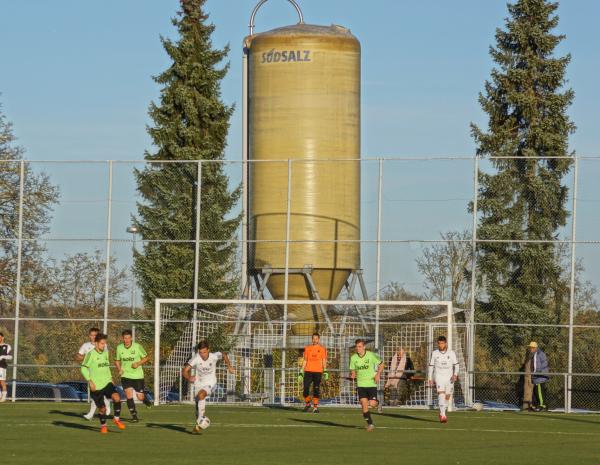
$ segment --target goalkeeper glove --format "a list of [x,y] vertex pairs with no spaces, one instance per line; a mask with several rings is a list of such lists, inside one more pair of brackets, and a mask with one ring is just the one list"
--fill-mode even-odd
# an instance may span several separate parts
[[329,373],[326,369],[323,373],[323,379],[324,381],[328,381],[330,377]]
[[298,378],[297,378],[299,383],[302,383],[304,378],[304,370],[301,370],[298,376]]

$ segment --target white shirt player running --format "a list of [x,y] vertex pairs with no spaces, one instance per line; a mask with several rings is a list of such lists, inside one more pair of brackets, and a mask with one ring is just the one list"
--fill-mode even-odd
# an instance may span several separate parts
[[193,376],[195,376],[194,387],[194,397],[200,390],[204,390],[209,397],[212,390],[217,383],[216,370],[218,361],[222,360],[223,357],[221,352],[210,352],[206,360],[202,359],[199,353],[196,353],[187,363],[193,371]]
[[433,379],[437,388],[437,392],[444,392],[450,395],[453,391],[453,387],[452,376],[458,376],[459,368],[457,357],[454,351],[447,349],[443,352],[437,349],[432,352],[430,360],[428,374],[429,380]]

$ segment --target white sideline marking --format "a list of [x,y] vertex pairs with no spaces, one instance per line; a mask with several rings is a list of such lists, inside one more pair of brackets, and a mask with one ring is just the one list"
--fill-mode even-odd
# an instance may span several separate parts
[[[436,432],[443,431],[481,433],[527,434],[531,433],[548,435],[577,436],[600,436],[600,432],[574,432],[552,431],[514,430],[490,429],[449,428],[445,426],[433,427],[414,427],[376,426],[376,430],[428,431],[434,431]],[[225,428],[289,428],[293,429],[302,428],[331,428],[336,426],[327,424],[319,425],[275,424],[237,423],[219,423],[213,422],[212,425]],[[32,425],[39,426],[55,427],[58,426],[51,423],[39,423],[31,422],[29,423],[2,423],[3,426],[14,427],[31,427]],[[162,423],[155,422],[154,425],[170,425],[191,427],[191,423],[184,423],[160,422]],[[339,425],[347,428],[364,429],[362,426],[354,425]],[[143,423],[134,427],[146,427]]]

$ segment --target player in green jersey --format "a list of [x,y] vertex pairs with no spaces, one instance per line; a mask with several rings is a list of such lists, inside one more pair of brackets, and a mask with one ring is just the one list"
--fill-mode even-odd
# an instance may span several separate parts
[[357,391],[362,410],[363,417],[367,423],[366,431],[374,431],[374,426],[369,409],[370,406],[374,408],[378,406],[377,392],[377,388],[383,369],[383,365],[379,357],[373,352],[366,350],[364,339],[357,339],[355,342],[356,353],[352,355],[349,366],[351,379],[356,379],[357,385]]
[[122,338],[123,342],[117,346],[116,352],[115,363],[121,377],[122,386],[126,395],[128,408],[132,417],[132,421],[137,423],[139,420],[134,399],[134,395],[147,406],[149,406],[149,402],[146,398],[144,392],[145,387],[143,365],[148,362],[149,357],[143,347],[139,344],[133,341],[131,329],[122,331]]
[[108,350],[105,350],[106,346],[107,335],[98,333],[95,339],[95,348],[86,354],[81,366],[81,372],[84,377],[89,383],[92,398],[98,408],[101,427],[101,433],[107,434],[105,398],[112,399],[114,411],[113,423],[121,430],[125,429],[125,425],[120,421],[121,399],[113,383]]

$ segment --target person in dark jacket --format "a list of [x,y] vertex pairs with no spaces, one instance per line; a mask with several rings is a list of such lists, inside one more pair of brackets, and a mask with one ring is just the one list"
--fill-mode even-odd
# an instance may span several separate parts
[[533,399],[534,409],[537,411],[547,410],[546,382],[550,379],[547,375],[549,368],[547,357],[545,353],[539,348],[537,342],[532,341],[529,345],[529,349],[532,355],[530,362],[530,367],[533,386]]

